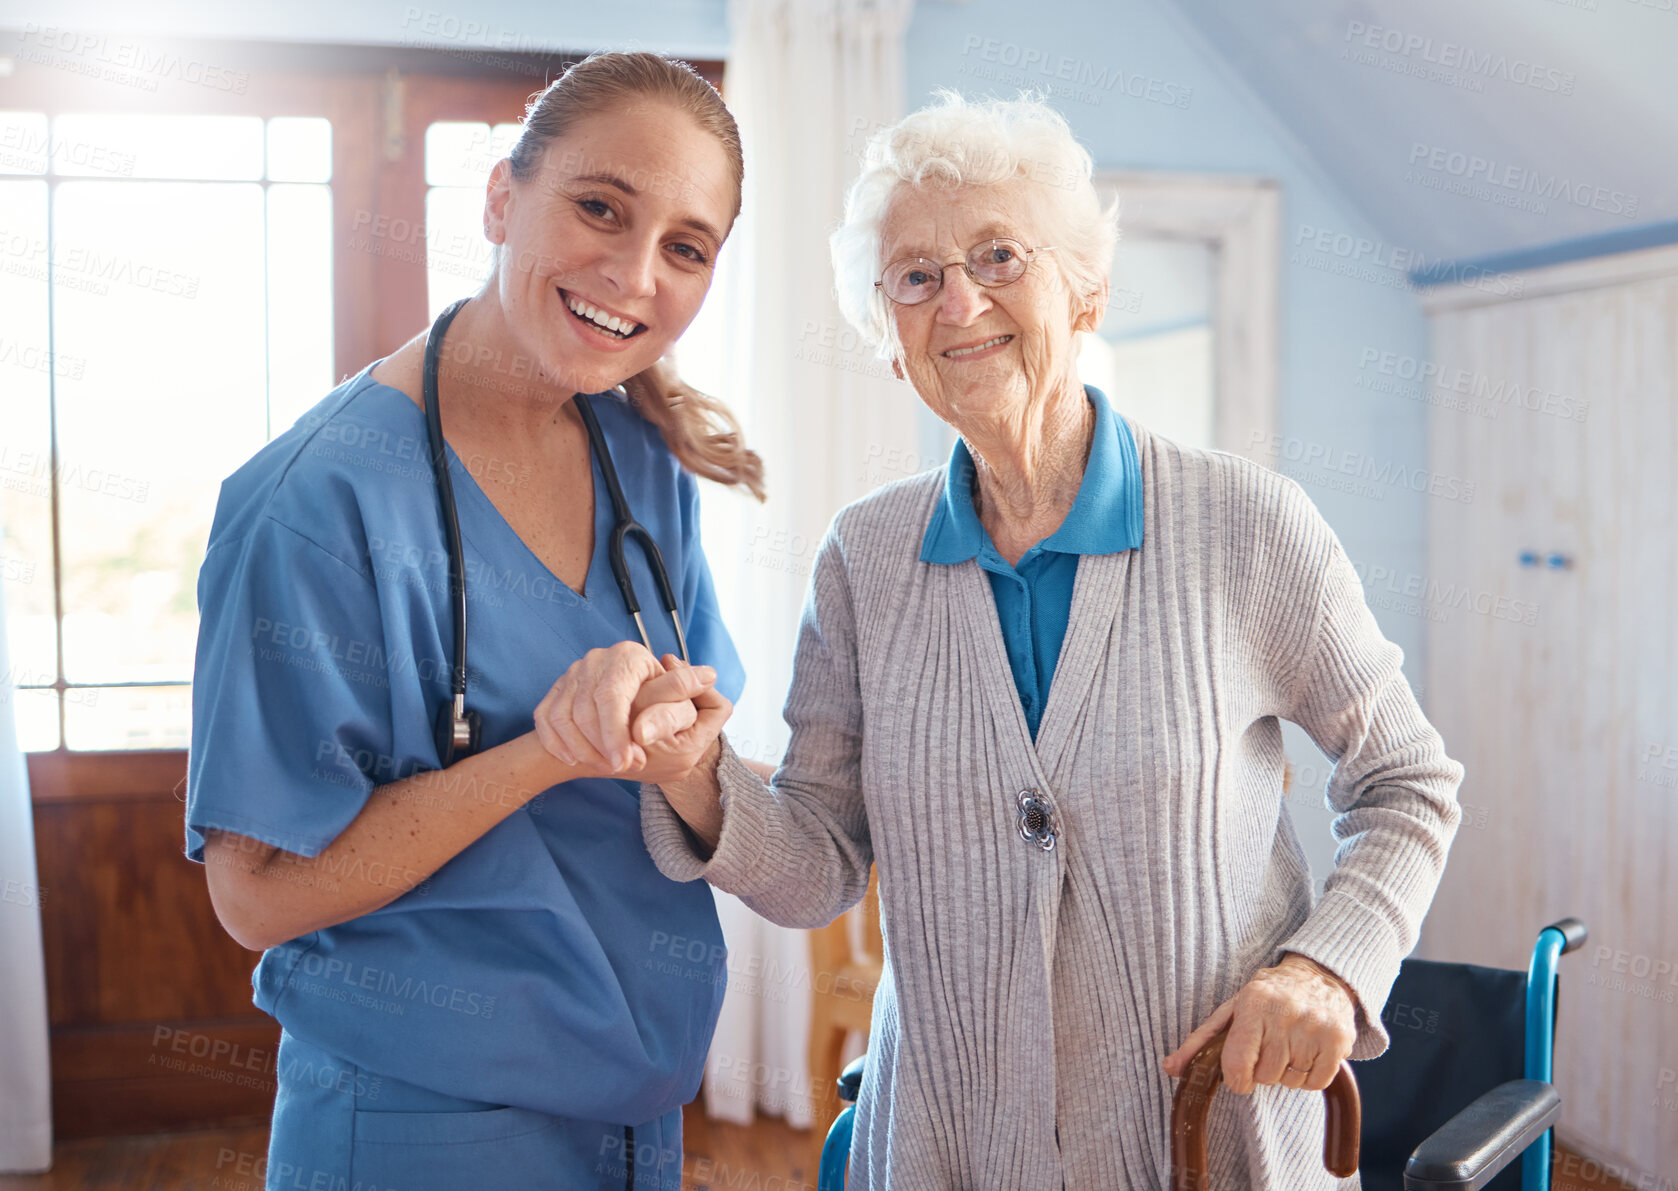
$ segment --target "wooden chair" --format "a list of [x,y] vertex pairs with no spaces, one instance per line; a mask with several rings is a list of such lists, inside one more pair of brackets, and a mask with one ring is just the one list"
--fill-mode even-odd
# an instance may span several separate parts
[[[840,1108],[836,1086],[848,1031],[868,1032],[873,998],[882,972],[883,955],[876,871],[872,872],[863,902],[827,926],[810,932],[812,1004],[809,1043],[809,1071],[812,1093],[812,1170],[819,1169],[822,1145]],[[860,951],[852,946],[850,926],[852,918],[860,919],[862,942]]]

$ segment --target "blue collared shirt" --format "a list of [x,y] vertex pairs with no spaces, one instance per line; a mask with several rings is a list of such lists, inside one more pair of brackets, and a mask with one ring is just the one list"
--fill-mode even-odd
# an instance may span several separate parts
[[1024,554],[1014,567],[1000,555],[978,516],[972,500],[975,472],[971,452],[958,437],[949,462],[945,491],[923,536],[921,562],[951,565],[975,559],[988,574],[1006,650],[1025,716],[1035,740],[1068,623],[1079,555],[1108,554],[1141,547],[1143,536],[1143,499],[1138,451],[1128,424],[1112,410],[1103,393],[1088,384],[1084,389],[1095,411],[1096,425],[1084,475],[1072,507],[1059,529]]

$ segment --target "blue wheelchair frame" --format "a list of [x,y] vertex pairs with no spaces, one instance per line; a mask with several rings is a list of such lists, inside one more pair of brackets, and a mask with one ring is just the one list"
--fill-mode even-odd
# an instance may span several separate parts
[[[1568,917],[1543,929],[1538,935],[1529,964],[1526,995],[1524,1080],[1549,1085],[1552,1079],[1559,956],[1582,947],[1587,937],[1584,923]],[[822,1149],[818,1175],[817,1191],[843,1191],[854,1126],[855,1101],[859,1093],[866,1054],[853,1061],[838,1078],[839,1098],[847,1103],[830,1128]],[[1559,1100],[1551,1090],[1547,1098],[1551,1103],[1544,1111],[1545,1129],[1522,1150],[1522,1191],[1551,1191],[1551,1122],[1559,1110]],[[1479,1188],[1502,1169],[1502,1164],[1485,1168],[1474,1176],[1457,1178],[1440,1168],[1462,1165],[1449,1159],[1435,1159],[1426,1170],[1418,1166],[1423,1144],[1407,1166],[1405,1184],[1422,1188]],[[1434,1137],[1439,1138],[1451,1127],[1447,1124]],[[1453,1121],[1467,1118],[1469,1109]]]
[[[1576,919],[1565,919],[1542,930],[1537,938],[1528,968],[1524,1072],[1525,1079],[1552,1084],[1558,962],[1561,955],[1582,946],[1585,940],[1585,926]],[[1546,1129],[1522,1155],[1522,1191],[1550,1191],[1552,1129]]]

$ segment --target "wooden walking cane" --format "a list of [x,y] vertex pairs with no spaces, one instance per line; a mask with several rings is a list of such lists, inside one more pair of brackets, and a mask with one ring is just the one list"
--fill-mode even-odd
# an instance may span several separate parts
[[[1171,1120],[1171,1191],[1208,1191],[1208,1170],[1206,1125],[1211,1099],[1222,1079],[1221,1057],[1228,1031],[1218,1034],[1192,1059],[1174,1095]],[[1324,1091],[1326,1112],[1323,1166],[1331,1173],[1342,1178],[1358,1173],[1361,1106],[1355,1078],[1349,1065],[1343,1060],[1333,1081]]]

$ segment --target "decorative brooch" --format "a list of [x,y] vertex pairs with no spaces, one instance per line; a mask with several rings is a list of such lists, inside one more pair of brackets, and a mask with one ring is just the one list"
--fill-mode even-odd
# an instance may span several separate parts
[[1027,788],[1020,791],[1016,798],[1018,809],[1018,827],[1021,838],[1028,842],[1035,842],[1043,851],[1052,851],[1056,845],[1057,833],[1052,824],[1052,804],[1035,789]]

